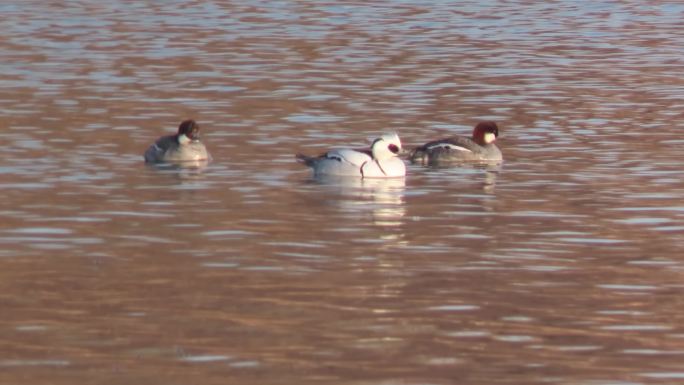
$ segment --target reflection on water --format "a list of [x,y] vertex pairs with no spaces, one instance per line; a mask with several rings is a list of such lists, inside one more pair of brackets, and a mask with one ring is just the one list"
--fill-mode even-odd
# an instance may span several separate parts
[[[126,383],[537,384],[670,384],[680,382],[684,339],[681,308],[684,234],[684,189],[679,121],[682,115],[681,5],[670,2],[568,2],[444,1],[334,2],[96,1],[55,2],[6,1],[0,4],[0,97],[4,126],[0,168],[0,383]],[[388,180],[313,180],[293,159],[294,153],[346,144],[378,132],[397,131],[408,148],[434,138],[466,133],[478,120],[500,121],[506,130],[497,141],[507,160],[498,168],[407,166],[407,177]],[[145,166],[141,154],[163,128],[187,118],[199,119],[214,160],[208,164]]]
[[[452,183],[470,183],[471,180],[477,180],[483,192],[493,194],[495,191],[497,178],[504,168],[503,163],[495,164],[466,164],[433,165],[420,167],[422,170],[427,171],[430,179],[434,180],[437,186],[442,185],[448,185]],[[418,166],[414,166],[416,170],[419,170]]]
[[353,220],[364,221],[370,216],[373,224],[381,226],[401,226],[406,211],[405,206],[405,178],[371,178],[343,177],[326,176],[314,179],[322,188],[319,193],[325,196],[329,204],[338,206],[342,216],[349,217]]
[[196,160],[177,162],[147,163],[144,165],[151,170],[166,174],[175,175],[182,179],[191,179],[195,176],[199,175],[205,171],[209,165],[210,161],[205,159],[206,160]]

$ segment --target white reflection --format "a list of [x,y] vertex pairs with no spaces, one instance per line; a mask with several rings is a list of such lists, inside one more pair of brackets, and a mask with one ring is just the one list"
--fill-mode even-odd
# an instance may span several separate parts
[[335,203],[342,211],[354,213],[363,212],[370,213],[374,224],[380,226],[400,226],[406,213],[405,200],[405,178],[365,178],[326,176],[315,178],[317,183],[329,188],[331,195],[335,199]]

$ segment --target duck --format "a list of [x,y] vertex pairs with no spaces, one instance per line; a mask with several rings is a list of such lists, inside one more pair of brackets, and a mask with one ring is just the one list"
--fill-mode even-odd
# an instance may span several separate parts
[[481,121],[473,129],[472,137],[456,136],[429,142],[421,146],[414,148],[409,154],[410,162],[431,165],[443,163],[473,162],[484,163],[501,162],[503,159],[502,153],[498,147],[494,143],[498,137],[499,133],[499,129],[496,123],[492,121]]
[[192,118],[181,122],[179,126],[177,134],[160,137],[145,151],[144,156],[145,162],[152,163],[171,162],[169,163],[184,162],[209,161],[211,157],[205,146],[200,140],[199,132],[201,128]]
[[296,160],[313,169],[313,177],[336,176],[370,178],[387,178],[402,177],[406,175],[406,167],[403,160],[398,157],[402,150],[401,142],[397,133],[387,133],[374,140],[369,149],[351,149],[347,148],[333,149],[318,156],[309,156],[301,154],[296,154]]

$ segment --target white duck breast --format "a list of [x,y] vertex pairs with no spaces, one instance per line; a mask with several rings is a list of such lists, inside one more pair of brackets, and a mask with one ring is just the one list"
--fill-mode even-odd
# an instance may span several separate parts
[[206,148],[202,142],[198,141],[191,141],[191,142],[179,144],[176,148],[170,149],[164,153],[163,160],[167,162],[181,162],[207,160],[211,158]]

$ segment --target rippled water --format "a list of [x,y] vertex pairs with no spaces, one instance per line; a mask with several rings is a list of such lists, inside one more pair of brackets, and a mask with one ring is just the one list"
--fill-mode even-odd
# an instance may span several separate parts
[[[684,115],[682,4],[666,1],[427,1],[352,2],[76,1],[58,2],[11,1],[0,4],[0,100],[4,129],[0,171],[0,383],[330,384],[672,384],[684,382],[684,283],[684,200],[682,119]],[[499,141],[506,161],[501,167],[432,169],[410,165],[406,179],[387,181],[315,181],[294,159],[295,152],[317,153],[335,145],[361,146],[382,131],[397,130],[407,147],[450,134],[466,134],[479,119],[496,119],[504,133]],[[150,143],[189,116],[199,120],[214,161],[204,169],[144,166],[141,155]]]

